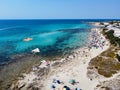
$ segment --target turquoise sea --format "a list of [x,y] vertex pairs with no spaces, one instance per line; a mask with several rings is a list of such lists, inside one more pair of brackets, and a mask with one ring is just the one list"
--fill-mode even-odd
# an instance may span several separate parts
[[[87,42],[89,35],[89,30],[91,26],[86,22],[85,22],[78,20],[0,20],[0,64],[2,64],[6,62],[11,61],[11,56],[17,54],[29,53],[30,54],[32,49],[39,48],[40,50],[40,54],[38,55],[49,57],[49,56],[66,54],[67,53],[71,50],[81,47]],[[29,37],[29,38],[33,38],[34,39],[28,42],[25,42],[24,39]]]

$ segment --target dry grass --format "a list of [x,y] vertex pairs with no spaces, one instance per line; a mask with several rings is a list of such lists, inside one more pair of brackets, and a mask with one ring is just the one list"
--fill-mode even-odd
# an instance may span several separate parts
[[111,48],[109,50],[104,52],[99,56],[91,60],[89,64],[89,68],[92,68],[90,67],[97,69],[99,74],[100,74],[106,77],[111,77],[113,74],[118,73],[116,72],[120,70],[120,63],[115,59],[116,55],[113,50],[115,49]]

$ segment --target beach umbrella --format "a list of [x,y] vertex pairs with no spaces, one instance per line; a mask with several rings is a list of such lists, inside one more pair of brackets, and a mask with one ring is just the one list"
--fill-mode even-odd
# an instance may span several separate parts
[[53,88],[55,88],[54,84],[51,84],[51,88],[55,89]]
[[66,86],[64,86],[62,90],[70,90],[70,88]]
[[72,84],[76,83],[75,82],[75,80],[74,79],[70,79],[69,83],[70,82]]

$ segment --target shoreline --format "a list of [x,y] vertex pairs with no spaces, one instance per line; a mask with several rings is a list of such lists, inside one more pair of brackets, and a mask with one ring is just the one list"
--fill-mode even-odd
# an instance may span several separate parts
[[[21,90],[27,89],[29,87],[30,89],[30,85],[34,83],[35,81],[37,84],[32,86],[35,86],[37,89],[38,87],[42,90],[50,90],[50,86],[52,82],[52,79],[56,78],[65,83],[65,85],[69,85],[71,88],[75,88],[75,86],[74,86],[70,85],[68,82],[70,78],[75,78],[73,79],[78,80],[80,85],[77,85],[76,87],[80,87],[81,89],[86,90],[93,90],[94,86],[98,84],[98,81],[96,80],[92,80],[92,81],[86,76],[88,63],[89,63],[91,59],[97,56],[102,53],[102,52],[107,50],[109,47],[109,45],[107,47],[105,43],[105,47],[104,45],[103,49],[99,47],[100,48],[96,48],[98,49],[92,47],[92,49],[87,48],[89,47],[84,46],[81,48],[74,51],[73,55],[71,55],[66,58],[61,59],[61,60],[50,62],[50,65],[46,66],[43,62],[39,67],[38,65],[38,69],[34,70],[33,70],[28,74],[23,74],[24,78],[23,78],[17,82],[15,86]],[[109,44],[109,43],[100,32],[99,29],[95,28],[97,29],[92,29],[91,32],[94,30],[99,33],[100,37],[101,37]],[[34,74],[44,68],[46,70],[46,71],[43,75],[38,75]],[[62,85],[56,85],[56,88],[60,89],[64,86]],[[37,86],[38,82],[40,84]],[[89,87],[85,87],[88,86],[90,86]],[[43,86],[46,85],[48,86]],[[46,69],[45,68],[47,68],[47,70]],[[73,76],[72,74],[73,72]],[[56,65],[57,64],[59,65]],[[75,74],[77,75],[74,75]],[[81,76],[83,77],[80,77]]]

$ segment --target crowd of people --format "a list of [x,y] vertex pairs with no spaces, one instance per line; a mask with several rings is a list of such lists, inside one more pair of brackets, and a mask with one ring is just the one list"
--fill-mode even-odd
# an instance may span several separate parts
[[104,40],[102,36],[101,38],[100,32],[99,34],[96,30],[92,30],[91,37],[90,36],[91,39],[89,43],[88,44],[88,48],[91,49],[93,47],[97,48],[96,49],[100,47],[103,49],[103,47],[105,44],[105,40]]

